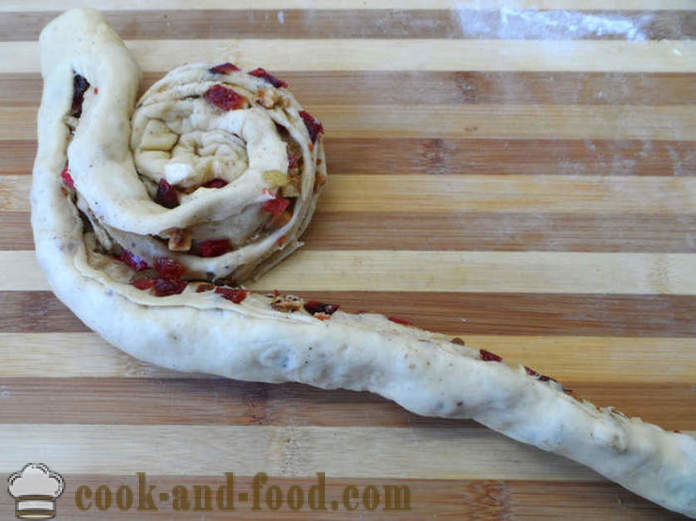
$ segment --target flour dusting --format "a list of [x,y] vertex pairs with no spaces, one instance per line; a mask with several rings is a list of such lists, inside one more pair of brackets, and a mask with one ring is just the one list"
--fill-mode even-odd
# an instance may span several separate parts
[[503,39],[579,39],[593,37],[606,37],[638,41],[648,39],[650,26],[655,16],[650,13],[630,17],[617,14],[601,14],[563,10],[547,10],[525,9],[512,5],[501,7],[497,12],[485,9],[476,10],[476,4],[460,2],[457,5],[457,13],[462,31],[467,35],[485,38],[497,37]]

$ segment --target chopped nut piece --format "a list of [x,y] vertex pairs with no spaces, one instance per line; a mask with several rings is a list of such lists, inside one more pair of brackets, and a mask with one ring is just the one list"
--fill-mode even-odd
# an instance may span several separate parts
[[285,312],[294,312],[299,310],[302,308],[303,302],[301,298],[293,295],[275,295],[271,303],[271,307],[275,310]]
[[287,184],[281,188],[281,195],[286,198],[291,198],[295,197],[295,198],[300,196],[300,193],[296,187],[291,184]]
[[325,185],[327,181],[327,177],[319,172],[317,172],[314,185],[313,192],[316,193]]
[[287,174],[279,170],[268,170],[263,173],[264,180],[273,186],[282,186],[287,184],[289,179]]
[[284,197],[299,197],[301,192],[301,174],[298,168],[294,167],[291,167],[288,172],[288,180],[286,185],[281,188],[281,195]]
[[451,343],[459,345],[465,345],[465,344],[464,340],[458,337],[456,337],[451,340]]
[[188,251],[191,249],[192,239],[190,231],[184,229],[172,228],[165,231],[162,233],[169,236],[168,247],[170,251]]
[[256,93],[254,97],[254,102],[263,106],[264,108],[271,109],[278,103],[279,99],[277,92],[269,89],[260,88]]

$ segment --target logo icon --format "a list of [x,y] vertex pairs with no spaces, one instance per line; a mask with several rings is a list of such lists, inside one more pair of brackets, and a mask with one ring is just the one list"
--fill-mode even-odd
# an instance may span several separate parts
[[20,519],[41,520],[54,518],[56,514],[56,500],[64,491],[64,480],[61,475],[50,470],[46,465],[39,463],[28,463],[21,470],[10,475],[8,479],[8,489],[10,494],[15,500],[15,516]]

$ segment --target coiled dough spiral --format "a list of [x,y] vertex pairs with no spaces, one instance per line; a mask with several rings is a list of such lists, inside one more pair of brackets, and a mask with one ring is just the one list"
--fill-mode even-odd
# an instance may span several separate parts
[[230,64],[185,66],[172,72],[148,91],[133,113],[139,77],[137,64],[116,34],[95,10],[71,10],[50,23],[41,34],[42,72],[45,84],[38,122],[39,143],[32,186],[32,220],[37,256],[57,296],[82,320],[112,344],[141,359],[172,369],[215,374],[244,380],[270,382],[295,381],[327,389],[343,388],[376,392],[421,415],[474,419],[515,439],[581,462],[629,489],[675,511],[696,517],[696,441],[686,434],[674,433],[569,396],[556,381],[518,364],[508,364],[495,354],[465,346],[462,342],[370,313],[344,314],[337,306],[283,295],[250,293],[236,284],[270,266],[297,245],[297,238],[310,218],[325,176],[318,121],[305,114],[279,80],[260,70],[249,74],[231,69]]

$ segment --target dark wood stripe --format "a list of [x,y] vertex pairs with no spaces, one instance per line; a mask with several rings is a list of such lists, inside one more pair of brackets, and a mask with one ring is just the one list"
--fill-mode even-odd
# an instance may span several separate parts
[[399,174],[447,174],[451,173],[485,175],[513,174],[578,175],[649,175],[653,176],[696,175],[696,148],[690,142],[668,141],[561,140],[449,139],[377,139],[357,138],[335,139],[327,138],[326,151],[329,173],[341,173],[364,174],[370,172],[382,174],[392,173]]
[[[561,251],[696,253],[693,232],[696,228],[696,215],[673,216],[624,214],[607,216],[603,215],[517,213],[413,213],[406,210],[396,213],[321,212],[321,206],[304,237],[305,249],[340,250],[381,250],[386,249],[432,251],[452,250],[457,251]],[[29,212],[0,212],[0,250],[30,250],[34,248]]]
[[[3,413],[5,423],[32,423],[36,421],[36,411],[41,411],[41,423],[56,424],[120,424],[143,425],[169,424],[186,425],[267,425],[320,426],[445,427],[480,426],[472,421],[427,418],[410,413],[394,403],[367,392],[360,393],[342,390],[326,391],[297,384],[276,385],[244,382],[225,379],[83,378],[0,378],[0,388],[4,390]],[[684,410],[696,407],[696,396],[691,385],[627,384],[567,382],[563,384],[577,396],[587,399],[600,406],[612,405],[629,416],[639,416],[666,429],[696,430],[696,417],[684,415]],[[46,402],[52,404],[50,409],[45,409]]]
[[29,212],[0,212],[0,250],[26,250],[34,248],[33,237],[31,227]]
[[[462,334],[527,335],[696,337],[696,296],[666,295],[531,294],[503,293],[354,292],[329,291],[293,292],[305,298],[340,304],[343,310],[351,312],[374,311],[408,320],[425,329],[446,332],[456,331]],[[88,330],[75,316],[48,291],[0,291],[0,332],[79,332]]]
[[[105,12],[107,20],[123,39],[205,39],[250,38],[310,39],[317,38],[437,38],[541,39],[654,40],[668,39],[677,40],[688,39],[696,35],[696,14],[692,11],[616,11],[520,10],[514,9],[496,10],[287,10],[173,10],[115,11]],[[0,41],[37,40],[40,30],[59,12],[4,12],[0,32]]]
[[[353,478],[325,475],[327,511],[312,511],[306,502],[311,487],[317,484],[317,477],[290,477],[270,476],[260,492],[261,511],[252,511],[253,476],[234,475],[234,512],[222,512],[213,505],[213,511],[185,513],[173,510],[171,498],[166,503],[158,500],[160,492],[172,492],[175,486],[184,486],[193,505],[194,485],[208,486],[212,492],[212,501],[215,506],[215,492],[226,483],[225,471],[235,473],[234,461],[228,465],[220,464],[219,474],[211,473],[206,476],[179,476],[146,474],[146,489],[154,485],[153,497],[157,511],[138,510],[138,479],[135,473],[145,471],[133,460],[131,474],[123,475],[61,473],[65,481],[65,491],[57,504],[57,517],[79,521],[92,521],[96,517],[101,521],[136,520],[140,521],[159,520],[166,516],[185,519],[204,519],[209,521],[290,519],[308,521],[326,520],[351,521],[357,519],[407,521],[419,521],[434,519],[441,521],[459,521],[463,520],[496,521],[512,519],[522,521],[554,520],[583,521],[590,519],[610,519],[614,521],[681,521],[687,518],[668,511],[608,481],[587,482],[573,481],[568,482],[519,480],[440,480],[418,479]],[[342,498],[347,486],[357,487],[359,498],[369,485],[376,486],[383,499],[385,486],[407,487],[410,495],[410,510],[383,510],[383,500],[375,511],[368,511],[357,501],[359,508],[351,513],[343,507]],[[123,512],[114,504],[106,511],[98,510],[92,496],[91,508],[85,512],[77,508],[75,499],[78,487],[89,487],[93,495],[102,484],[110,489],[113,503],[117,489],[125,485],[134,493],[133,507]],[[275,513],[264,504],[265,492],[273,485],[279,486],[285,498],[291,485],[299,486],[305,495],[305,504],[301,510],[293,513],[286,504]],[[8,494],[1,494],[0,509],[13,513],[14,499]],[[242,491],[250,498],[244,503],[237,498]],[[333,500],[338,501],[336,512],[330,509]],[[325,470],[317,467],[316,473]],[[59,473],[61,468],[51,468]]]
[[[29,141],[21,140],[13,140],[9,141],[0,141],[0,175],[31,175],[37,144],[34,140]],[[27,182],[31,182],[28,178]]]
[[[329,136],[325,141],[329,175],[350,174],[413,174],[534,175],[618,175],[689,176],[696,175],[696,149],[691,142],[672,141],[556,140],[457,139],[397,138],[390,139],[344,138],[333,138]],[[0,141],[0,174],[31,174],[36,145],[35,141]]]
[[[696,253],[696,241],[692,238],[696,227],[696,215],[673,216],[620,214],[608,216],[603,215],[515,213],[454,213],[442,214],[412,213],[406,208],[401,213],[317,213],[304,238],[307,249],[342,250],[392,249],[397,250],[512,251],[564,251]],[[14,249],[12,244],[5,249]]]
[[85,332],[89,330],[80,320],[49,291],[31,292],[0,292],[0,331],[5,332]]
[[[491,104],[503,103],[518,104],[559,104],[664,105],[696,103],[696,73],[647,73],[578,72],[487,72],[465,71],[453,72],[421,71],[285,71],[273,71],[289,84],[293,92],[303,104],[356,104],[360,105],[381,104],[468,104],[472,103]],[[2,74],[0,78],[0,106],[38,105],[41,95],[42,84],[39,74]],[[162,77],[162,73],[145,73],[143,80],[143,90]]]

